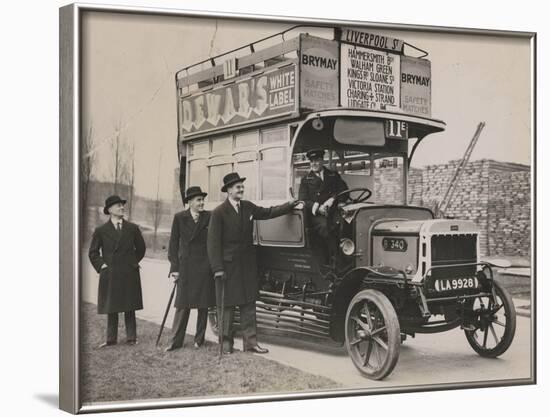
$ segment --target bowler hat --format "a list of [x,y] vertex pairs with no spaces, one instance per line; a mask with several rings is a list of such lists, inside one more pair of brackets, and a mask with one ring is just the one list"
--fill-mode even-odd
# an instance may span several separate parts
[[126,204],[127,200],[121,199],[121,197],[117,195],[113,195],[108,197],[105,201],[104,209],[103,210],[104,214],[109,214],[109,213],[108,209],[115,204],[119,203]]
[[315,159],[323,159],[325,151],[324,149],[312,149],[306,153],[306,157],[310,160]]
[[187,189],[185,194],[184,203],[186,203],[193,198],[199,196],[206,197],[207,193],[202,191],[202,189],[198,186],[192,186]]
[[232,185],[238,182],[242,182],[246,180],[246,178],[244,177],[240,177],[238,173],[234,172],[226,175],[223,179],[224,184],[221,189],[222,192],[227,192],[227,188]]

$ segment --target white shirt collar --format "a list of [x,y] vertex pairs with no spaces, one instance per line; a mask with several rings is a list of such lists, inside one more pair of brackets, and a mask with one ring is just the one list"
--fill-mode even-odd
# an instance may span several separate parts
[[110,218],[112,219],[110,219],[115,228],[117,227],[117,224],[121,224],[121,228],[122,226],[123,220],[122,218],[117,220],[113,217]]
[[239,205],[239,207],[241,203],[240,201],[236,201],[232,199],[229,196],[228,199],[231,204],[235,210],[237,212],[238,212],[237,205]]
[[200,215],[200,212],[194,212],[193,210],[189,209],[190,214],[193,219],[198,219]]
[[324,168],[325,170],[324,166],[318,173],[313,171],[312,169],[311,172],[312,172],[314,176],[315,175],[319,177],[324,181]]

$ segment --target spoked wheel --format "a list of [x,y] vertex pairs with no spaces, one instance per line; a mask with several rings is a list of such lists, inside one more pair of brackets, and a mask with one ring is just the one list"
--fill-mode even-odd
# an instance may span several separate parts
[[515,334],[516,326],[516,311],[511,296],[498,282],[493,281],[496,297],[493,301],[493,296],[480,297],[476,298],[471,305],[471,312],[474,323],[470,323],[476,330],[465,329],[465,334],[468,341],[472,348],[480,355],[484,357],[497,357],[501,355],[508,349],[512,342]]
[[348,353],[357,369],[365,376],[371,379],[379,380],[384,378],[392,372],[398,360],[401,339],[399,322],[394,308],[386,296],[378,290],[363,290],[355,295],[350,304],[347,311],[345,328],[346,346]]

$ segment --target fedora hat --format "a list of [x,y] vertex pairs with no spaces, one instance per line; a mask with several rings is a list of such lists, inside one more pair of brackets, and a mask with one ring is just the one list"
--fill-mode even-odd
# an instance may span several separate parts
[[207,193],[202,191],[202,189],[198,186],[192,186],[188,188],[187,189],[185,193],[184,203],[186,203],[193,198],[199,196],[206,197]]
[[113,205],[119,203],[126,204],[127,200],[121,199],[121,197],[117,195],[113,195],[108,197],[105,201],[104,208],[103,210],[104,214],[109,214],[109,213],[108,209]]
[[244,182],[246,179],[246,177],[240,177],[238,173],[234,172],[226,175],[223,179],[224,184],[221,189],[222,192],[227,192],[227,188],[232,185],[238,182]]

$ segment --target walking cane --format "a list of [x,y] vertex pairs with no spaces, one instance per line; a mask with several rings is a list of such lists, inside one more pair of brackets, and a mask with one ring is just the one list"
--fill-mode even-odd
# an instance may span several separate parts
[[223,276],[219,278],[221,282],[221,288],[220,313],[218,319],[219,319],[218,328],[219,343],[220,347],[219,356],[219,363],[223,355],[223,341],[224,327],[224,323],[225,293],[225,277]]
[[156,341],[156,345],[157,347],[161,338],[164,327],[172,302],[175,292],[177,284],[177,282],[175,282],[169,298],[169,299],[165,312],[161,325],[159,333]]

